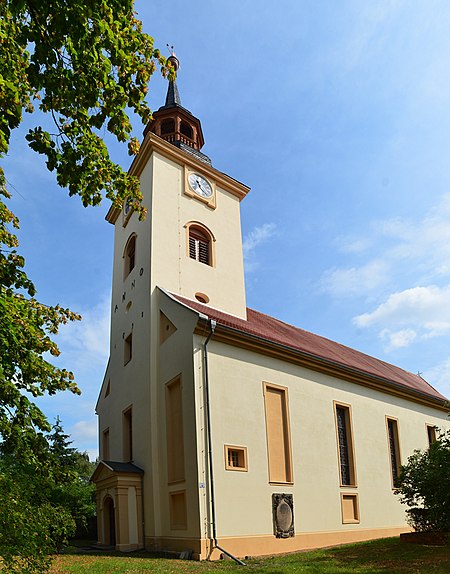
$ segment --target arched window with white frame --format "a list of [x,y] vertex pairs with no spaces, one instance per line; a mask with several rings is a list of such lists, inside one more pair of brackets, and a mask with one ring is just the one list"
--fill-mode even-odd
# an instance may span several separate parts
[[209,266],[213,266],[213,246],[214,238],[211,232],[203,225],[197,222],[192,222],[186,225],[188,232],[188,253],[190,258]]

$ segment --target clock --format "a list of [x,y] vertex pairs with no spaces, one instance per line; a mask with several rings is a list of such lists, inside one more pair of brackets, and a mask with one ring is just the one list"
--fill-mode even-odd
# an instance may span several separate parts
[[188,177],[188,182],[190,187],[194,192],[196,194],[201,197],[205,198],[209,198],[213,196],[213,191],[212,186],[208,180],[201,175],[197,173],[190,173]]
[[127,224],[130,218],[133,211],[133,209],[131,203],[129,199],[128,199],[124,201],[123,210],[123,224],[124,228]]

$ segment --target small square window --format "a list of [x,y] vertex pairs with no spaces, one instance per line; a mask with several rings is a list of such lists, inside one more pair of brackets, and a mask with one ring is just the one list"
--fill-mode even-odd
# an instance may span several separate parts
[[341,494],[342,524],[360,523],[359,513],[358,494]]
[[248,471],[247,458],[247,448],[235,446],[225,445],[225,466],[226,470],[244,471]]

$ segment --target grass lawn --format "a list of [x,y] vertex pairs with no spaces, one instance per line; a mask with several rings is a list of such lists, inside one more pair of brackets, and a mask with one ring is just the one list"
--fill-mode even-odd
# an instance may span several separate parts
[[247,567],[240,566],[231,561],[207,562],[184,561],[171,559],[152,558],[148,553],[135,552],[131,554],[113,553],[88,553],[72,548],[64,554],[56,557],[51,570],[51,574],[81,573],[98,574],[127,573],[131,574],[149,572],[156,574],[198,574],[210,572],[243,572],[269,574],[343,574],[347,573],[362,574],[450,574],[450,547],[434,547],[400,543],[398,537],[369,542],[342,546],[335,548],[264,558],[248,560]]

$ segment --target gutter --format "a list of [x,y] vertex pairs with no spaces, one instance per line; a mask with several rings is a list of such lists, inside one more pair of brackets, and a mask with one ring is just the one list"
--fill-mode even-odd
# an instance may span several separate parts
[[[430,407],[430,403],[434,403],[434,408],[438,408],[447,412],[447,406],[448,402],[445,398],[441,399],[394,381],[368,373],[364,371],[344,365],[341,363],[327,359],[311,353],[294,348],[242,330],[220,323],[219,326],[221,331],[228,332],[232,334],[238,334],[245,339],[259,342],[272,349],[278,349],[284,353],[288,352],[300,358],[303,358],[319,365],[323,365],[326,373],[325,367],[330,367],[336,370],[363,378],[371,382],[375,385],[384,385],[392,389],[396,389],[408,395],[411,401],[415,399],[421,402],[426,401]],[[386,388],[377,389],[386,393]],[[202,314],[199,312],[199,319],[203,319]],[[307,368],[314,368],[310,365],[306,365]]]
[[205,402],[207,421],[206,419],[208,450],[209,473],[210,483],[210,494],[211,516],[212,537],[214,545],[213,548],[218,549],[241,566],[245,566],[246,564],[223,548],[218,544],[216,526],[215,498],[214,479],[213,467],[212,446],[211,420],[210,411],[209,386],[208,357],[207,346],[213,335],[216,327],[216,321],[211,319],[209,322],[210,331],[204,345],[204,382]]

